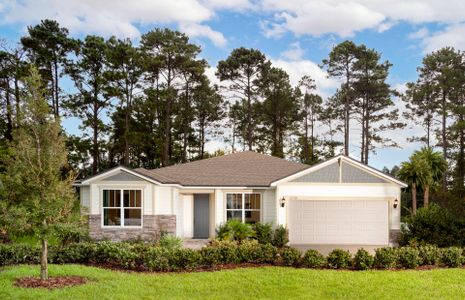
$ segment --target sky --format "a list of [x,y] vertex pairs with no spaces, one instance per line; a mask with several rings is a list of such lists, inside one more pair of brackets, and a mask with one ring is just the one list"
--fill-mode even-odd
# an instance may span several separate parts
[[[273,64],[286,70],[294,84],[304,75],[311,75],[316,81],[318,93],[324,97],[330,96],[338,86],[338,80],[329,77],[319,65],[337,43],[347,40],[373,48],[382,54],[382,59],[390,61],[393,65],[388,82],[400,92],[404,91],[407,82],[416,80],[418,67],[424,55],[445,46],[451,46],[465,51],[465,1],[457,0],[354,0],[350,1],[336,0],[154,0],[0,0],[0,37],[13,47],[26,32],[28,25],[36,25],[42,18],[54,19],[69,30],[72,36],[81,38],[88,34],[96,34],[104,36],[129,37],[137,44],[142,34],[156,27],[166,27],[184,32],[194,42],[202,47],[201,57],[206,59],[210,65],[207,74],[215,82],[215,68],[219,60],[225,59],[234,48],[243,47],[259,49],[270,59]],[[421,129],[409,123],[407,128],[385,134],[398,142],[402,148],[380,149],[370,157],[370,164],[376,168],[391,167],[407,159],[414,150],[420,148],[419,144],[406,142],[408,137],[421,133]],[[351,133],[351,156],[358,158],[359,152],[357,145],[360,133],[355,128]],[[71,118],[64,121],[64,125],[69,133],[79,134],[79,122]],[[226,147],[219,139],[209,143],[208,149],[213,150]],[[395,103],[401,112],[405,109],[403,102],[395,98]]]

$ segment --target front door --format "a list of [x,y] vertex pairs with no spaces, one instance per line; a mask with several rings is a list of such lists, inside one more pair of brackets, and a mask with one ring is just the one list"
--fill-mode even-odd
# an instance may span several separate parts
[[209,238],[209,194],[194,194],[194,219],[193,217],[194,225],[194,238]]

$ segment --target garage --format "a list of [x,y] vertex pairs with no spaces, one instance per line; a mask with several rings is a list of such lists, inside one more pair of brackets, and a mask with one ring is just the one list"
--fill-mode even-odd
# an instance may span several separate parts
[[387,245],[389,241],[388,199],[361,199],[345,200],[335,199],[313,200],[304,200],[298,199],[289,201],[288,214],[287,218],[288,222],[290,244],[300,244],[327,245],[331,244],[348,245]]

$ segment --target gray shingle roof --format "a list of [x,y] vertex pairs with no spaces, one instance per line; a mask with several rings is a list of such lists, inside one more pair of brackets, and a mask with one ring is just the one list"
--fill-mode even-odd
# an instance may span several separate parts
[[140,168],[133,170],[140,174],[162,183],[180,184],[184,186],[244,186],[259,187],[270,186],[271,182],[284,178],[310,167],[309,165],[294,162],[279,158],[250,151],[245,151],[217,157],[161,168],[150,170]]

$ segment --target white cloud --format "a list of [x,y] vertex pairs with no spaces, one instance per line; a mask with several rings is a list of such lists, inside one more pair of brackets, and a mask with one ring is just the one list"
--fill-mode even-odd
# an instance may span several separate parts
[[[184,24],[183,28],[190,32],[193,37],[206,37],[216,45],[223,47],[227,41],[224,36],[203,23],[211,19],[215,14],[215,9],[227,7],[223,1],[178,0],[172,1],[134,0],[130,1],[122,0],[101,0],[97,1],[89,0],[26,0],[24,1],[12,1],[2,4],[1,23],[12,24],[17,23],[30,25],[46,18],[54,19],[74,33],[96,33],[106,36],[115,35],[119,37],[137,38],[141,34],[136,25],[179,24]],[[245,7],[247,1],[243,0],[240,7]]]
[[322,96],[322,97],[326,97],[334,93],[335,90],[340,84],[336,79],[332,78],[328,78],[327,73],[322,69],[314,61],[302,59],[297,60],[271,59],[272,64],[277,67],[284,69],[290,76],[290,80],[293,85],[297,85],[300,79],[305,75],[310,75],[315,81],[317,88],[316,92]]
[[222,33],[214,30],[210,26],[193,23],[189,23],[187,24],[180,24],[180,30],[185,33],[189,36],[194,38],[197,37],[206,37],[213,42],[212,43],[218,47],[225,47],[227,43],[226,39]]
[[299,42],[296,42],[291,44],[289,49],[284,51],[280,53],[280,56],[285,59],[287,59],[293,61],[297,60],[301,60],[303,56],[305,51],[302,49]]
[[426,34],[425,36],[421,37],[421,42],[423,46],[424,52],[427,53],[434,51],[446,46],[450,46],[454,47],[458,49],[465,50],[465,24],[459,24],[453,25],[447,27],[443,30],[435,32],[430,34]]

